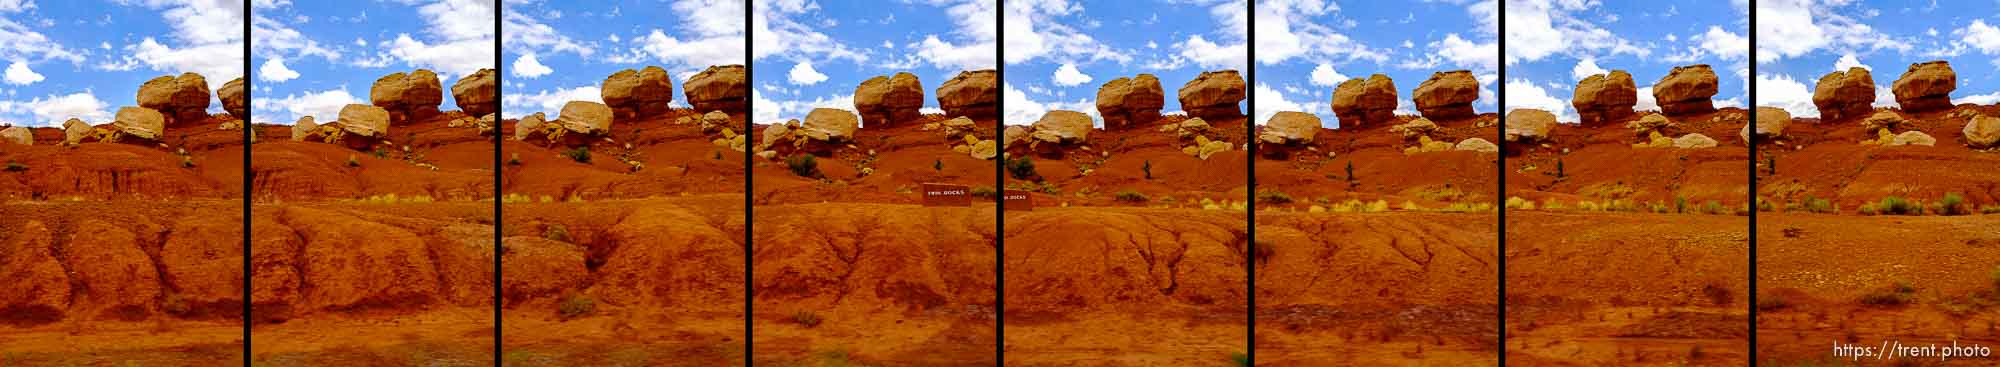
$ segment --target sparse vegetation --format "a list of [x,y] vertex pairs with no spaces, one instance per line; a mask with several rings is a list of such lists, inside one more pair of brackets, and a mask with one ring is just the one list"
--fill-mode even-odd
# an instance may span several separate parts
[[1125,190],[1117,193],[1114,196],[1117,201],[1135,203],[1145,203],[1151,201],[1145,194],[1130,190]]
[[1759,311],[1771,311],[1780,310],[1792,307],[1795,301],[1782,293],[1763,293],[1757,296],[1756,306]]
[[1924,210],[1921,204],[1914,203],[1898,196],[1888,196],[1880,200],[1874,208],[1880,213],[1887,215],[1922,215]]
[[1858,209],[1858,213],[1865,216],[1873,216],[1879,214],[1874,203],[1867,203],[1862,205]]
[[1971,214],[1970,207],[1966,204],[1963,195],[1956,192],[1952,192],[1946,194],[1938,204],[1940,206],[1938,214],[1951,216]]
[[1558,159],[1556,163],[1556,172],[1555,172],[1557,180],[1563,180],[1567,178],[1565,170],[1564,160]]
[[569,233],[564,225],[560,224],[549,224],[544,229],[542,236],[544,239],[561,242],[570,242],[571,240]]
[[517,166],[521,165],[522,163],[520,159],[519,153],[512,153],[507,163],[508,165]]
[[1679,214],[1683,214],[1688,212],[1688,201],[1686,197],[1682,196],[1676,196],[1673,208],[1673,212]]
[[1037,172],[1032,158],[1026,157],[1020,158],[1007,158],[1005,162],[1005,168],[1011,177],[1018,180],[1034,180],[1039,181],[1039,175]]
[[1916,289],[1910,284],[1902,281],[1898,281],[1891,285],[1871,291],[1860,298],[1861,304],[1880,306],[1894,306],[1907,304],[1914,301]]
[[22,172],[27,170],[30,168],[28,166],[14,161],[9,160],[5,165],[4,170],[8,172]]
[[786,162],[788,169],[796,175],[809,178],[820,178],[822,174],[817,165],[816,157],[809,154],[797,154],[786,158]]
[[1703,204],[1702,213],[1707,214],[1725,214],[1729,213],[1728,209],[1718,201],[1714,200],[1709,200]]
[[591,155],[588,146],[583,146],[561,152],[561,155],[574,161],[580,163],[588,164],[591,163]]
[[595,300],[587,296],[575,295],[570,295],[564,297],[560,302],[558,308],[559,314],[562,319],[566,320],[578,318],[590,315],[595,312]]
[[180,165],[183,168],[191,168],[195,167],[195,163],[193,162],[191,157],[183,156]]
[[1805,198],[1805,211],[1813,213],[1828,214],[1837,213],[1838,209],[1829,200],[1812,197]]
[[1980,214],[2000,214],[2000,205],[1985,205],[1980,207]]
[[810,311],[798,311],[793,314],[792,319],[794,322],[807,328],[812,328],[818,326],[824,321],[821,316],[814,312]]
[[1249,356],[1243,353],[1238,352],[1236,353],[1232,353],[1230,358],[1234,366],[1243,367],[1248,367],[1252,366]]
[[941,172],[943,168],[943,164],[941,159],[936,159],[938,160],[934,160],[934,164],[933,165],[934,171],[936,171]]
[[360,163],[355,155],[350,154],[345,164],[349,167],[359,167]]
[[1518,197],[1509,197],[1505,203],[1505,208],[1512,210],[1535,210],[1536,206],[1534,201],[1528,200]]
[[1151,170],[1152,166],[1150,160],[1145,160],[1142,165],[1142,171],[1144,174],[1144,179],[1151,180],[1152,178],[1152,174]]
[[970,189],[970,194],[975,197],[991,199],[998,199],[999,192],[994,188],[990,186],[977,186]]
[[1293,202],[1293,198],[1284,192],[1268,189],[1259,190],[1255,198],[1258,202],[1268,204],[1288,204]]

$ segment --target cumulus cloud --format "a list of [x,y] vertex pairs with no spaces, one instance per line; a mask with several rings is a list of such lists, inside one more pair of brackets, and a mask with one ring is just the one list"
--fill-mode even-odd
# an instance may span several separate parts
[[1567,122],[1576,122],[1580,119],[1569,108],[1569,103],[1565,100],[1552,96],[1544,89],[1530,81],[1522,79],[1509,79],[1504,86],[1509,111],[1516,109],[1536,109],[1550,112],[1558,117],[1558,121]]
[[1893,38],[1836,11],[1840,7],[1852,5],[1852,1],[1840,0],[1761,0],[1755,2],[1758,25],[1755,35],[1757,40],[1756,59],[1761,62],[1777,61],[1784,58],[1800,56],[1823,48],[1843,52],[1888,49],[1907,52],[1911,46],[1910,42]]
[[1760,106],[1775,107],[1784,109],[1795,117],[1804,118],[1818,118],[1821,114],[1811,100],[1813,91],[1805,85],[1786,75],[1758,74],[1754,82],[1757,87],[1755,99]]
[[1314,68],[1310,75],[1312,85],[1332,87],[1330,86],[1336,86],[1350,78],[1334,70],[1330,64],[1321,63]]
[[1586,57],[1579,61],[1572,69],[1572,79],[1581,80],[1590,76],[1604,74],[1609,72],[1596,64],[1594,58]]
[[[867,60],[867,56],[855,48],[841,43],[831,37],[817,31],[818,23],[795,19],[820,10],[816,2],[785,0],[759,4],[753,8],[751,25],[752,59],[759,59],[776,55],[788,55],[803,59],[824,60],[845,59],[859,63]],[[736,14],[718,18],[740,18],[740,10]],[[743,42],[738,38],[730,40],[739,45]],[[737,47],[736,52],[741,53],[741,49]]]
[[1258,2],[1257,11],[1258,22],[1253,25],[1235,16],[1240,10],[1231,11],[1231,17],[1225,19],[1228,26],[1245,29],[1254,26],[1257,37],[1258,62],[1271,66],[1297,57],[1317,61],[1352,60],[1362,59],[1379,63],[1387,60],[1386,51],[1370,47],[1312,19],[1338,11],[1338,6],[1328,2],[1316,1],[1273,0]]
[[524,53],[515,60],[512,65],[511,71],[515,76],[528,78],[532,79],[552,73],[553,69],[540,63],[538,59],[534,53]]
[[788,80],[795,85],[802,85],[809,86],[827,80],[828,76],[815,70],[809,62],[802,61],[796,64],[788,73]]
[[282,82],[298,78],[301,74],[287,67],[284,63],[282,57],[273,57],[265,61],[258,69],[258,79],[273,82]]
[[112,114],[108,110],[109,105],[96,97],[89,91],[64,95],[51,95],[27,101],[0,100],[0,116],[27,116],[30,122],[26,125],[58,126],[69,118],[76,118],[92,122],[107,122],[112,119]]
[[788,119],[802,118],[815,108],[827,108],[838,109],[853,112],[854,108],[852,95],[834,95],[818,97],[812,100],[772,100],[764,97],[763,92],[752,90],[752,96],[753,110],[755,114],[752,118],[753,123],[766,124],[782,123]]
[[1048,111],[1047,107],[1033,100],[1024,92],[1015,88],[1009,83],[1003,82],[1003,91],[1002,96],[1006,99],[1003,103],[1006,108],[1003,119],[1005,124],[1014,125],[1030,125]]
[[1075,86],[1081,84],[1090,82],[1093,78],[1081,72],[1072,64],[1063,64],[1053,73],[1053,79],[1054,83],[1060,86]]
[[1845,54],[1835,62],[1834,70],[1843,72],[1854,67],[1858,67],[1872,71],[1872,67],[1862,63],[1858,59],[1855,55],[1851,53]]
[[1321,118],[1322,126],[1331,127],[1338,125],[1327,103],[1317,102],[1297,102],[1288,100],[1282,92],[1259,81],[1253,90],[1257,115],[1252,122],[1260,125],[1267,123],[1269,119],[1277,113],[1283,111],[1302,112],[1317,115]]
[[[366,104],[362,100],[348,93],[343,86],[342,88],[288,95],[282,98],[269,98],[261,97],[254,99],[253,104],[260,122],[286,124],[292,123],[305,116],[313,116],[318,123],[325,123],[336,119],[340,110],[348,104]],[[265,120],[276,116],[276,120]],[[275,111],[283,114],[271,113]]]
[[518,93],[505,94],[503,98],[506,108],[504,112],[506,118],[517,118],[539,112],[546,113],[546,117],[550,119],[558,118],[559,110],[570,101],[585,101],[602,103],[602,90],[596,86],[582,86],[572,88],[538,91],[534,94]]
[[6,83],[14,85],[27,85],[44,80],[44,76],[30,69],[26,62],[18,61],[13,61],[10,66],[6,68],[4,75],[4,79]]
[[1505,55],[1508,62],[1523,61],[1537,61],[1556,54],[1606,56],[1624,54],[1642,57],[1649,55],[1650,51],[1628,40],[1585,20],[1590,17],[1577,15],[1601,4],[1595,1],[1510,0],[1504,16],[1506,21],[1505,37],[1510,41]]
[[1083,4],[1060,1],[1009,1],[1003,14],[1007,26],[1005,30],[1006,51],[1004,62],[1014,64],[1045,58],[1060,62],[1079,62],[1108,60],[1122,63],[1130,61],[1131,57],[1115,50],[1073,27],[1059,22],[1057,18],[1083,12]]
[[1656,99],[1653,95],[1653,87],[1649,85],[1638,89],[1636,93],[1636,102],[1634,108],[1635,111],[1661,111]]

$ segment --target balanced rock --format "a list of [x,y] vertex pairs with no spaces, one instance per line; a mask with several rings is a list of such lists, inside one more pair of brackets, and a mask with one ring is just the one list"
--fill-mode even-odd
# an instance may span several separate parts
[[809,112],[797,133],[809,139],[825,142],[836,142],[850,140],[860,125],[860,119],[853,113],[845,110],[829,108],[817,108]]
[[960,117],[993,118],[998,116],[998,104],[1000,89],[997,79],[997,72],[993,69],[981,69],[983,70],[963,71],[941,85],[936,92],[939,105],[949,116]]
[[159,140],[162,136],[165,126],[165,116],[156,110],[143,107],[123,107],[116,113],[114,126],[125,134],[150,140]]
[[1498,152],[1498,146],[1482,138],[1473,137],[1465,139],[1454,146],[1453,150],[1481,152],[1491,153]]
[[1033,131],[1030,136],[1032,139],[1054,143],[1075,143],[1085,141],[1093,128],[1092,118],[1081,112],[1062,110],[1051,110],[1040,119],[1032,124]]
[[73,145],[80,143],[93,132],[94,128],[91,124],[76,118],[69,118],[63,125],[65,136],[64,144]]
[[1197,117],[1212,120],[1225,120],[1243,116],[1238,104],[1247,98],[1246,80],[1235,70],[1222,70],[1220,71],[1206,71],[1183,85],[1178,92],[1178,100],[1182,108],[1191,117]]
[[226,83],[217,91],[217,95],[223,105],[226,112],[239,119],[244,119],[248,117],[248,104],[243,83],[243,78],[239,77]]
[[1321,126],[1321,121],[1318,116],[1308,113],[1292,111],[1280,111],[1273,115],[1264,125],[1259,135],[1260,141],[1273,144],[1299,144],[1312,142]]
[[657,66],[648,66],[640,70],[625,69],[611,75],[602,82],[601,96],[604,104],[610,107],[619,119],[635,118],[656,115],[666,112],[672,99],[672,82],[665,70]]
[[1750,141],[1753,137],[1766,139],[1782,135],[1784,130],[1788,127],[1791,121],[1791,114],[1784,109],[1772,107],[1757,107],[1754,116],[1754,123],[1746,124],[1739,136],[1746,142]]
[[420,121],[437,114],[443,95],[441,84],[436,74],[426,69],[418,69],[408,73],[399,72],[380,77],[371,87],[370,95],[371,104],[388,111],[392,124],[407,124],[413,121]]
[[1592,75],[1580,81],[1576,87],[1571,105],[1578,110],[1581,124],[1587,126],[1593,126],[1630,117],[1633,113],[1637,100],[1637,89],[1631,75],[1623,70],[1614,70],[1606,74]]
[[9,127],[4,129],[0,129],[0,143],[9,143],[21,145],[33,145],[33,138],[31,130],[26,127],[14,126],[16,127]]
[[498,75],[495,69],[485,68],[465,77],[454,83],[451,89],[454,101],[468,116],[482,116],[496,112],[498,107],[497,79]]
[[1872,108],[1871,104],[1875,99],[1875,85],[1869,70],[1861,67],[1853,67],[1845,71],[1834,71],[1823,76],[1816,84],[1812,100],[1820,113],[1823,121],[1831,121],[1868,115]]
[[1947,61],[1931,61],[1913,64],[1893,83],[1892,91],[1897,101],[1903,110],[1911,113],[1943,109],[1951,107],[1950,94],[1958,86],[1955,73]]
[[1431,120],[1454,120],[1476,115],[1471,103],[1477,100],[1479,92],[1479,83],[1469,70],[1455,70],[1457,71],[1436,72],[1413,92],[1413,100],[1421,115]]
[[146,82],[140,87],[136,99],[140,107],[151,109],[161,113],[168,118],[167,122],[172,126],[179,126],[184,123],[192,123],[206,117],[206,110],[210,105],[209,88],[203,76],[195,73],[184,73],[179,76],[160,76]]
[[600,134],[609,132],[613,119],[613,110],[608,106],[601,103],[585,101],[569,101],[562,108],[556,122],[569,131],[587,134]]
[[315,121],[313,116],[303,116],[292,125],[291,137],[293,141],[303,141],[318,129],[319,125]]
[[1711,98],[1718,93],[1718,78],[1708,64],[1693,65],[1676,67],[1653,86],[1653,94],[1663,114],[1671,116],[1706,113],[1715,111]]
[[1990,148],[2000,144],[2000,118],[1988,116],[1975,116],[1963,127],[1962,132],[1967,141],[1967,144],[1975,148]]
[[1330,104],[1332,109],[1342,126],[1364,126],[1370,124],[1391,122],[1394,118],[1393,112],[1397,104],[1397,91],[1391,79],[1381,74],[1374,74],[1367,78],[1354,78],[1341,83],[1334,92]]
[[1517,109],[1509,112],[1505,118],[1504,141],[1511,143],[1533,143],[1548,139],[1557,122],[1556,116],[1549,112],[1535,109]]
[[688,101],[696,110],[709,111],[719,110],[734,114],[747,111],[749,98],[744,65],[711,66],[686,80],[683,85],[683,92]]
[[340,110],[337,122],[341,128],[351,134],[372,137],[381,137],[386,135],[391,125],[391,113],[386,109],[378,106],[357,104],[348,104]]
[[864,125],[872,127],[884,127],[920,120],[924,97],[924,92],[919,79],[911,73],[900,72],[891,76],[879,76],[866,80],[858,86],[853,95],[854,104],[860,115]]
[[1160,118],[1160,111],[1164,105],[1164,92],[1158,79],[1152,74],[1140,74],[1131,78],[1120,77],[1103,84],[1097,92],[1096,108],[1104,120],[1106,129],[1114,129],[1147,125],[1151,124]]

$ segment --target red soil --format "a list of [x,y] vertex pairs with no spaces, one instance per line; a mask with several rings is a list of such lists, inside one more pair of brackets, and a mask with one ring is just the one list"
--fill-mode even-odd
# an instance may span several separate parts
[[[437,201],[461,201],[491,199],[493,192],[493,143],[490,137],[479,136],[473,127],[448,127],[449,122],[461,116],[462,112],[448,111],[430,119],[392,127],[386,138],[369,149],[352,149],[345,145],[326,144],[313,139],[303,142],[290,141],[291,125],[257,125],[259,142],[252,145],[253,198],[261,202],[292,200],[356,199],[392,193],[401,197],[428,196]],[[437,166],[435,171],[416,164],[427,163]],[[356,167],[346,164],[350,158],[359,163]]]
[[[751,174],[755,177],[753,195],[756,205],[795,203],[851,202],[916,204],[922,201],[920,185],[924,183],[944,183],[991,188],[995,181],[994,170],[998,160],[980,160],[951,149],[954,144],[963,144],[962,140],[949,139],[934,131],[923,131],[921,122],[892,126],[863,128],[856,131],[849,146],[815,160],[826,181],[798,176],[789,170],[782,156],[772,160],[754,158]],[[980,139],[994,139],[997,118],[974,118]],[[753,125],[752,145],[761,141],[766,125]],[[870,157],[870,151],[877,157],[866,165],[874,172],[862,177],[860,170]],[[942,115],[926,115],[926,122],[943,120]]]
[[[61,147],[65,132],[59,128],[32,128],[36,145],[26,146],[0,143],[0,160],[22,165],[27,169],[16,172],[0,172],[0,200],[71,200],[209,198],[242,197],[243,136],[240,130],[217,130],[218,125],[235,118],[228,115],[216,115],[207,120],[166,129],[163,140],[155,142],[129,137],[118,143],[87,142],[74,147]],[[184,150],[193,167],[182,167],[183,158],[176,150]]]
[[[636,121],[616,121],[605,139],[588,139],[572,136],[557,145],[538,135],[523,141],[514,141],[515,120],[505,120],[502,125],[502,159],[506,164],[501,191],[510,194],[521,194],[536,198],[547,196],[560,200],[574,197],[585,200],[663,196],[696,193],[718,193],[741,192],[744,184],[742,173],[745,153],[710,143],[721,133],[704,134],[697,123],[676,124],[684,115],[699,119],[701,115],[692,110],[674,109],[664,114]],[[562,154],[567,151],[586,146],[590,149],[591,159],[585,164]],[[644,168],[634,172],[625,160],[643,162]],[[741,115],[731,120],[741,121]]]
[[[1129,190],[1157,200],[1172,197],[1183,203],[1198,201],[1202,198],[1242,201],[1247,199],[1249,154],[1242,145],[1249,140],[1248,118],[1211,121],[1211,136],[1234,145],[1230,151],[1216,153],[1206,160],[1183,153],[1182,147],[1192,144],[1193,140],[1180,138],[1175,133],[1158,131],[1160,125],[1177,124],[1186,118],[1180,115],[1168,115],[1152,125],[1112,130],[1092,130],[1085,142],[1068,147],[1059,157],[1031,154],[1036,170],[1057,193],[1042,191],[1033,194],[1037,206],[1125,206],[1146,204],[1118,201],[1114,194]],[[1008,177],[1009,187],[1022,184],[1024,180]],[[1144,167],[1150,162],[1152,179],[1147,179]]]
[[[1404,154],[1403,149],[1416,143],[1389,130],[1391,126],[1412,120],[1417,116],[1399,116],[1397,123],[1320,130],[1309,149],[1302,149],[1281,159],[1257,158],[1257,190],[1282,193],[1294,199],[1296,204],[1260,203],[1260,209],[1274,206],[1299,207],[1330,202],[1383,200],[1398,204],[1406,201],[1429,207],[1437,207],[1452,203],[1491,203],[1498,184],[1493,168],[1497,156],[1490,153],[1456,151]],[[1498,114],[1488,113],[1458,121],[1436,121],[1440,128],[1432,135],[1439,141],[1456,142],[1475,137],[1497,143]],[[1351,186],[1346,168],[1353,166]]]
[[[1740,108],[1723,108],[1716,112],[1670,118],[1676,125],[1662,133],[1670,138],[1698,132],[1717,141],[1718,147],[1695,149],[1659,148],[1634,148],[1630,145],[1647,139],[1625,127],[1626,122],[1638,120],[1640,115],[1591,127],[1563,124],[1553,130],[1553,142],[1542,144],[1506,158],[1508,194],[1539,202],[1552,199],[1569,205],[1579,201],[1628,200],[1636,204],[1657,203],[1670,206],[1683,197],[1691,206],[1716,201],[1728,208],[1741,208],[1748,199],[1748,147],[1739,136],[1740,129],[1748,122],[1747,112]],[[1613,187],[1629,189],[1629,193],[1598,195]],[[1557,176],[1558,161],[1562,167],[1562,179]]]

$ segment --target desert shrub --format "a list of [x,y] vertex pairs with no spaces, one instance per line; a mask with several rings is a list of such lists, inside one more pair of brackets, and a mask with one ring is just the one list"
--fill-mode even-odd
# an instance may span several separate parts
[[1289,195],[1281,191],[1266,189],[1264,190],[1259,190],[1255,198],[1258,202],[1268,204],[1287,204],[1295,201]]
[[1783,293],[1762,293],[1757,297],[1756,306],[1759,311],[1769,311],[1780,310],[1792,307],[1795,301]]
[[1806,211],[1813,213],[1829,214],[1838,212],[1838,209],[1827,199],[1808,197],[1806,200]]
[[1775,211],[1776,208],[1774,204],[1762,197],[1756,197],[1756,203],[1757,211],[1764,212],[1768,212]]
[[1989,278],[1994,288],[1996,293],[2000,293],[2000,266],[1996,266],[1989,272]]
[[1406,201],[1400,205],[1400,210],[1411,211],[1420,211],[1426,209],[1412,201]]
[[1666,204],[1662,202],[1653,202],[1647,205],[1652,213],[1660,214],[1669,213],[1670,208]]
[[1556,163],[1556,176],[1558,180],[1566,179],[1566,175],[1564,162],[1559,159]]
[[1569,209],[1568,205],[1562,203],[1554,200],[1555,199],[1551,199],[1543,202],[1540,206],[1545,210],[1555,211],[1560,210],[1565,210]]
[[1493,205],[1489,203],[1480,202],[1482,203],[1453,203],[1440,210],[1444,212],[1461,213],[1488,212],[1493,210]]
[[1586,200],[1587,201],[1580,201],[1577,205],[1577,209],[1584,211],[1601,211],[1601,206],[1594,202]]
[[184,156],[180,164],[181,168],[191,168],[195,167],[195,163],[192,161],[191,157]]
[[1709,200],[1703,204],[1702,212],[1706,214],[1724,214],[1728,213],[1727,209],[1718,201],[1714,200]]
[[1866,216],[1870,216],[1877,215],[1878,211],[1875,203],[1865,203],[1858,208],[1858,213]]
[[1252,366],[1249,356],[1243,353],[1238,352],[1231,354],[1230,358],[1234,366],[1243,367],[1248,367]]
[[509,160],[507,162],[508,165],[518,166],[522,164],[518,153],[511,153]]
[[933,165],[934,171],[938,171],[941,172],[943,168],[943,164],[940,158],[939,160],[934,160],[934,164]]
[[570,236],[564,225],[560,224],[549,224],[544,229],[542,237],[548,240],[563,242],[570,242]]
[[563,298],[560,302],[558,308],[559,314],[562,319],[568,320],[590,315],[595,312],[595,303],[594,299],[587,296],[571,295]]
[[1676,196],[1673,209],[1675,213],[1687,213],[1688,209],[1688,201],[1686,197],[1682,196]]
[[788,157],[786,160],[787,168],[796,175],[803,177],[814,178],[820,177],[821,173],[817,166],[816,157],[809,154],[798,154]]
[[1876,208],[1879,213],[1887,215],[1920,215],[1924,214],[1924,209],[1922,204],[1899,197],[1895,196],[1888,196],[1880,200],[1877,204]]
[[1881,306],[1888,306],[1903,305],[1914,301],[1915,295],[1915,288],[1907,282],[1898,281],[1890,286],[1876,289],[1862,296],[1859,301],[1863,304]]
[[28,170],[28,166],[20,163],[9,160],[4,166],[4,170],[8,172],[20,172]]
[[1143,194],[1132,190],[1125,190],[1117,193],[1114,196],[1117,201],[1136,203],[1144,203],[1150,201],[1150,198]]
[[1960,193],[1952,192],[1946,194],[1939,203],[1940,207],[1939,215],[1965,215],[1970,214],[1970,208],[1965,203],[1965,199]]
[[1034,180],[1040,177],[1031,158],[1025,156],[1021,158],[1007,158],[1004,164],[1007,171],[1012,178],[1019,180]]
[[591,156],[588,145],[565,151],[560,154],[579,163],[583,163],[587,164],[591,162]]
[[1524,199],[1516,196],[1517,197],[1509,197],[1505,203],[1505,208],[1511,210],[1535,210],[1536,206],[1533,201]]
[[1152,173],[1151,171],[1152,165],[1149,160],[1145,160],[1142,166],[1142,170],[1144,174],[1144,178],[1148,180],[1152,179]]
[[1364,208],[1363,211],[1373,213],[1389,211],[1389,204],[1384,200],[1379,200],[1380,199],[1371,203]]
[[994,188],[990,186],[977,186],[970,189],[970,194],[975,197],[993,199],[998,199],[999,192]]
[[1985,205],[1980,207],[1980,214],[1995,214],[2000,213],[2000,205]]
[[349,167],[359,167],[360,163],[355,155],[350,154],[345,164]]
[[810,328],[816,327],[824,321],[822,317],[816,313],[811,311],[798,311],[793,314],[792,319],[794,322],[805,327]]

